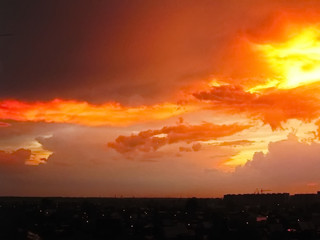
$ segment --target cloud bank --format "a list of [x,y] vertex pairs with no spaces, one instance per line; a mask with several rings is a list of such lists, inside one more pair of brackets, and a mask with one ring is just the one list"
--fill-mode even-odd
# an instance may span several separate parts
[[320,108],[319,100],[316,96],[315,89],[310,87],[310,86],[287,90],[271,89],[258,93],[252,93],[245,91],[242,87],[234,85],[224,85],[213,87],[207,91],[202,91],[192,94],[199,100],[211,104],[211,109],[216,110],[220,110],[231,113],[237,113],[239,114],[244,113],[248,115],[259,119],[268,124],[274,129],[281,127],[281,123],[282,123],[290,119],[297,119],[305,121],[309,121],[318,117],[319,117],[319,106]]
[[[236,124],[228,125],[218,125],[210,123],[203,123],[199,125],[191,125],[181,124],[174,126],[166,126],[160,129],[156,130],[150,130],[142,131],[137,134],[133,134],[130,136],[120,136],[116,138],[114,142],[109,142],[108,145],[109,147],[114,149],[118,152],[123,154],[137,151],[146,152],[155,151],[164,145],[182,142],[190,143],[198,141],[207,141],[219,138],[220,137],[229,136],[239,132],[250,127],[249,125],[240,125]],[[200,149],[199,145],[195,145],[191,148],[195,151],[201,150]],[[179,150],[187,150],[183,148]]]

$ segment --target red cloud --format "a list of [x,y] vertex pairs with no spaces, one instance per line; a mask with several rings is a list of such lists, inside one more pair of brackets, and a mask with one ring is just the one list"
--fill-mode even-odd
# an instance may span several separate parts
[[0,122],[0,127],[7,127],[11,126],[11,124],[4,122]]
[[17,150],[12,152],[8,152],[0,150],[0,166],[9,166],[24,165],[26,161],[30,158],[31,154],[31,150],[23,149],[19,149]]
[[[143,131],[137,134],[133,134],[130,136],[120,136],[113,142],[108,143],[108,146],[114,149],[120,153],[127,153],[135,151],[139,151],[146,152],[155,151],[159,148],[167,144],[171,144],[175,143],[182,142],[190,143],[198,141],[206,141],[217,138],[232,135],[245,129],[249,128],[251,126],[245,125],[245,126],[236,124],[228,125],[217,125],[209,123],[203,123],[199,125],[190,125],[182,124],[174,126],[167,126],[162,128],[158,130],[149,130]],[[197,151],[201,149],[201,145],[196,144],[192,146],[192,150]]]
[[209,102],[213,104],[212,108],[222,110],[233,113],[246,113],[252,116],[260,118],[264,122],[270,125],[273,129],[281,127],[281,123],[293,118],[308,121],[317,118],[319,115],[319,106],[320,108],[319,100],[314,95],[313,89],[301,88],[286,90],[272,89],[259,93],[252,93],[244,91],[241,87],[232,85],[225,85],[221,86],[213,87],[208,91],[204,91],[192,94],[199,100]]

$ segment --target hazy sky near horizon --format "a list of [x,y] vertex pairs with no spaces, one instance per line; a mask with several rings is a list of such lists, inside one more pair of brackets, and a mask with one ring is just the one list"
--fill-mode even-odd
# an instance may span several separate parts
[[215,197],[228,193],[252,193],[257,188],[270,189],[275,192],[315,192],[320,189],[320,138],[320,16],[320,2],[316,0],[261,0],[230,0],[226,1],[210,0],[130,1],[126,0],[94,1],[43,1],[1,0],[0,8],[0,195],[47,196],[80,196]]

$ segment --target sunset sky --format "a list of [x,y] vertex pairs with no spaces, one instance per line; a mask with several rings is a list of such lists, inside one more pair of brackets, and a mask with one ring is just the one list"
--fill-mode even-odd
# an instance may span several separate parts
[[227,193],[253,193],[256,188],[270,189],[274,192],[303,193],[320,191],[320,1],[316,0],[247,0],[175,0],[153,1],[148,0],[46,1],[2,0],[0,7],[0,196],[18,196],[179,197],[220,197]]

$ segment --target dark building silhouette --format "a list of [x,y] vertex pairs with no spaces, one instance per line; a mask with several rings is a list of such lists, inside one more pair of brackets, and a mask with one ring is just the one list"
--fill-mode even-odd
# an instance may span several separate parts
[[290,195],[286,193],[276,193],[272,194],[226,194],[223,199],[197,198],[61,198],[34,198],[0,197],[0,239],[9,240],[29,239],[34,240],[65,240],[69,239],[82,240],[96,239],[125,240],[198,240],[225,239],[320,239],[320,207],[319,194],[300,194]]
[[290,197],[289,193],[270,193],[266,194],[230,194],[224,195],[224,201],[228,203],[231,203],[239,205],[266,205],[281,204],[286,203],[289,201],[289,197]]

